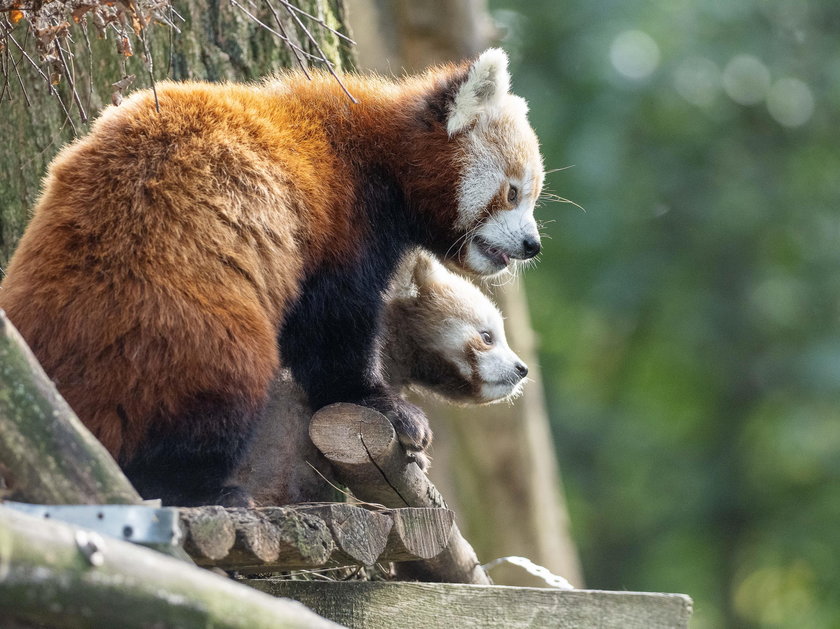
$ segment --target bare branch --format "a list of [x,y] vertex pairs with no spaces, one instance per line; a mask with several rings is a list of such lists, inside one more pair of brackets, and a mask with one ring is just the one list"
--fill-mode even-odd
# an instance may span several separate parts
[[286,5],[290,9],[301,14],[320,25],[322,27],[350,44],[355,46],[356,42],[349,37],[334,29],[328,25],[326,23],[323,19],[313,16],[304,10],[292,4],[286,0],[280,0],[282,4]]
[[327,69],[348,97],[355,105],[359,101],[349,92],[344,84],[334,70],[326,55],[317,40],[310,32],[285,0],[280,1],[286,8],[289,14],[308,37],[320,54],[324,62]]

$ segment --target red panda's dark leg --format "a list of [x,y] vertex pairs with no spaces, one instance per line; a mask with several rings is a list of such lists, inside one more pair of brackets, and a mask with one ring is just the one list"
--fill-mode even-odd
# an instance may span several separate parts
[[208,396],[192,403],[189,411],[181,416],[154,423],[141,444],[128,461],[121,461],[124,471],[143,498],[160,498],[164,505],[193,506],[209,504],[219,504],[225,506],[250,506],[250,496],[240,487],[226,484],[247,449],[257,416],[256,412],[241,402],[220,399],[216,396]]
[[431,437],[428,421],[420,409],[404,400],[386,384],[379,363],[378,349],[384,293],[402,254],[415,242],[414,228],[409,222],[400,193],[387,177],[375,172],[364,177],[367,187],[361,199],[365,214],[364,220],[372,226],[366,242],[360,243],[357,258],[345,261],[331,261],[310,274],[301,287],[300,297],[287,314],[280,335],[281,363],[290,368],[295,379],[307,393],[313,410],[334,402],[354,402],[373,407],[390,418],[406,448],[422,450],[429,444]]

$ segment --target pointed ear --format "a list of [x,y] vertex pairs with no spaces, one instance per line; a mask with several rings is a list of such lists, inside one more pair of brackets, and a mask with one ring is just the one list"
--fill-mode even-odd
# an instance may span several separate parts
[[412,279],[420,294],[433,292],[435,287],[445,279],[445,271],[441,265],[428,254],[424,252],[418,252],[412,274]]
[[492,110],[499,105],[504,95],[508,93],[510,85],[507,54],[502,49],[490,48],[483,53],[471,65],[466,79],[459,88],[450,107],[447,123],[447,131],[451,137],[472,125],[484,113]]

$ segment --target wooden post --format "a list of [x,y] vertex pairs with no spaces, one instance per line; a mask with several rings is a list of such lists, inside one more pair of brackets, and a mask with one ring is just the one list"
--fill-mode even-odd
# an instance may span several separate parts
[[5,497],[38,504],[103,504],[114,503],[137,504],[142,500],[108,452],[87,429],[60,395],[23,339],[0,309],[0,474],[6,485]]
[[[445,501],[425,474],[402,448],[388,419],[376,410],[351,404],[340,403],[325,407],[314,415],[310,424],[310,437],[316,446],[332,464],[340,481],[344,484],[361,500],[390,507],[446,507]],[[459,532],[457,525],[453,525],[448,548],[435,558],[421,561],[400,563],[395,566],[398,576],[410,579],[462,583],[489,584],[490,580],[482,568],[472,548]]]

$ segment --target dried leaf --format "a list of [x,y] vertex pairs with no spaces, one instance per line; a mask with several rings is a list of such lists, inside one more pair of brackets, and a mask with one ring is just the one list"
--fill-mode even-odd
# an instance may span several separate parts
[[14,25],[21,21],[24,17],[24,13],[20,10],[14,9],[9,12],[9,18],[10,22]]
[[133,83],[136,77],[134,74],[124,76],[118,81],[112,84],[112,88],[111,101],[114,106],[118,106],[123,100],[123,90]]

